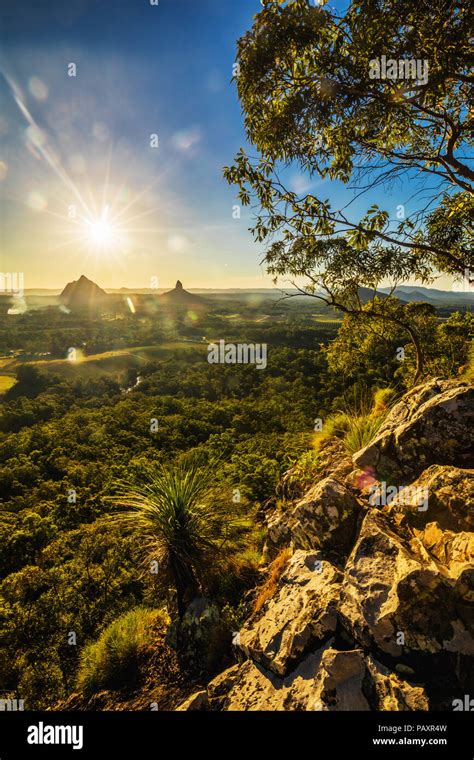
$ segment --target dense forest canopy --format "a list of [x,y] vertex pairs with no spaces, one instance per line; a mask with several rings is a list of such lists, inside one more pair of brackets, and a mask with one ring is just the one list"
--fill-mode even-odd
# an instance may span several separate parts
[[[3,577],[1,679],[5,693],[21,693],[32,706],[49,706],[74,690],[81,650],[123,612],[140,604],[154,605],[169,592],[143,566],[139,542],[107,518],[118,509],[112,500],[119,481],[143,483],[157,464],[177,462],[196,450],[205,461],[220,460],[214,478],[239,492],[239,504],[228,499],[229,515],[240,516],[231,538],[232,565],[210,582],[220,604],[237,610],[243,590],[254,584],[262,550],[261,524],[254,518],[259,505],[274,500],[283,475],[303,457],[300,478],[313,466],[312,447],[316,419],[324,419],[376,388],[391,385],[400,393],[410,382],[414,366],[409,344],[396,329],[392,334],[362,333],[347,318],[341,323],[324,315],[314,315],[314,306],[293,311],[291,304],[261,305],[235,323],[225,319],[236,307],[235,303],[212,310],[189,330],[179,321],[164,334],[160,318],[106,320],[90,314],[55,314],[42,310],[14,318],[1,318],[2,352],[19,351],[15,385],[3,396],[0,423],[2,503],[0,567]],[[471,315],[456,312],[442,320],[434,314],[425,317],[423,341],[431,370],[448,376],[466,362]],[[269,364],[263,373],[251,365],[229,366],[208,364],[202,334],[267,342]],[[74,364],[64,359],[71,344],[83,346],[85,357],[100,359]],[[138,345],[144,348],[114,358],[113,351]],[[406,343],[407,355],[403,363],[396,358],[396,347]],[[276,307],[278,321],[261,319]],[[70,631],[76,634],[77,646],[67,644]]]

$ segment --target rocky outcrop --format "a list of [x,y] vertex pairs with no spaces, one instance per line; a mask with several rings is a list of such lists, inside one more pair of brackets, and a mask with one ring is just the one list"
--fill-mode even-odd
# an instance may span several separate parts
[[[345,626],[357,641],[369,649],[374,649],[396,657],[402,657],[405,650],[427,654],[445,650],[467,655],[474,654],[474,641],[470,624],[470,613],[466,608],[472,585],[474,568],[459,546],[452,562],[448,554],[442,560],[431,556],[417,536],[408,531],[403,536],[395,532],[389,516],[373,509],[365,518],[359,538],[346,566],[341,592],[340,614]],[[466,548],[465,538],[461,537],[460,544]]]
[[390,412],[374,440],[354,457],[354,462],[361,468],[373,468],[380,479],[396,478],[401,482],[407,482],[417,476],[432,463],[462,467],[469,466],[474,448],[474,389],[466,383],[434,380],[409,392]]
[[360,511],[360,507],[353,493],[342,483],[329,476],[316,485],[296,507],[292,514],[291,529],[293,545],[299,548],[322,548],[342,556],[346,553],[353,543],[358,515]]
[[68,283],[60,295],[59,299],[61,303],[71,309],[84,308],[90,309],[103,306],[110,301],[110,297],[103,289],[83,275],[78,280]]
[[261,663],[277,674],[283,676],[288,670],[290,665],[304,653],[309,645],[324,641],[336,628],[336,610],[342,576],[329,562],[321,560],[321,555],[317,552],[307,552],[298,549],[292,557],[285,571],[280,578],[278,588],[274,596],[266,602],[260,614],[248,622],[240,632],[238,645],[244,653],[255,661]]
[[[280,678],[251,660],[246,661],[237,671],[233,668],[232,677],[227,694],[216,699],[212,695],[214,691],[213,681],[208,688],[208,708],[233,711],[247,711],[270,710],[274,711],[303,710],[307,711],[370,710],[392,709],[397,710],[427,710],[428,702],[423,688],[411,685],[394,674],[370,656],[366,657],[362,649],[338,651],[328,644],[307,656],[287,678]],[[193,706],[204,698],[198,693],[182,705],[180,709],[197,709]]]
[[[415,529],[423,529],[427,522],[436,522],[442,530],[461,531],[474,531],[474,471],[451,466],[433,465],[427,469],[411,485],[410,490],[406,489],[394,498],[388,506],[387,512],[393,515],[398,521]],[[422,491],[428,495],[426,512],[419,510],[418,494]]]
[[292,555],[270,598],[248,619],[235,640],[240,662],[210,682],[204,695],[198,693],[185,709],[232,710],[408,710],[451,709],[453,699],[466,691],[473,679],[474,645],[474,472],[471,468],[473,392],[464,382],[434,380],[409,392],[392,410],[372,442],[353,457],[353,464],[334,462],[334,473],[324,471],[321,478],[296,505],[269,518],[267,543],[271,546],[289,546]]
[[289,514],[277,515],[268,522],[268,540],[275,546],[280,546],[291,541],[294,547],[307,550],[316,549],[324,549],[336,562],[345,558],[351,549],[356,533],[357,522],[361,512],[361,507],[353,491],[344,483],[332,477],[326,477],[308,491],[305,497],[299,501]]
[[168,306],[172,306],[184,308],[188,308],[192,307],[200,309],[205,305],[205,301],[201,296],[191,293],[183,288],[183,286],[180,280],[177,280],[175,288],[162,294],[160,297],[160,303],[164,304]]

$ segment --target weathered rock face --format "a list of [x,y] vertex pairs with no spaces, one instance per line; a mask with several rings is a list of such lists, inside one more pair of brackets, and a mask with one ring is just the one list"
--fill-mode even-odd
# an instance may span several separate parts
[[466,607],[474,590],[473,567],[462,552],[467,543],[463,533],[459,546],[455,536],[448,538],[456,544],[455,560],[450,562],[449,552],[441,561],[428,553],[419,538],[408,533],[403,537],[394,532],[389,516],[375,510],[368,513],[363,523],[358,541],[346,566],[339,614],[355,639],[367,647],[379,650],[395,657],[402,657],[406,650],[427,654],[447,650],[469,655],[474,653],[470,614]]
[[429,703],[423,687],[410,685],[407,681],[403,680],[370,656],[367,659],[367,667],[370,676],[369,685],[369,690],[373,689],[374,693],[369,692],[369,700],[377,710],[394,710],[398,711],[413,710],[429,710]]
[[291,674],[283,679],[278,679],[268,671],[250,661],[244,664],[239,677],[228,695],[224,707],[228,710],[297,710],[314,711],[343,709],[362,710],[370,710],[369,703],[362,690],[363,683],[367,672],[362,650],[344,651],[335,651],[330,644],[307,656]]
[[[450,466],[434,465],[423,472],[421,476],[399,495],[393,499],[387,509],[388,513],[400,518],[401,524],[406,524],[413,528],[423,529],[428,522],[436,522],[442,530],[463,531],[472,531],[474,527],[474,471]],[[422,491],[428,495],[426,512],[419,509],[419,500],[418,495]]]
[[279,675],[284,675],[292,663],[305,651],[309,644],[324,641],[336,628],[336,610],[342,576],[328,561],[322,561],[318,552],[307,552],[298,549],[292,557],[285,571],[281,576],[276,594],[266,603],[257,618],[252,618],[240,632],[239,647],[249,657],[262,664]]
[[[246,661],[235,673],[235,667],[221,675],[232,672],[228,693],[223,697],[213,698],[215,681],[210,683],[208,689],[208,709],[223,709],[231,711],[254,711],[261,710],[284,711],[291,710],[320,711],[388,709],[400,710],[427,709],[428,703],[422,687],[410,685],[388,670],[371,657],[366,658],[362,649],[338,651],[329,644],[308,655],[288,677],[282,679],[251,660]],[[198,692],[183,704],[180,709],[202,709],[203,692]]]
[[184,702],[177,708],[177,711],[191,711],[204,710],[209,707],[209,703],[207,694],[207,690],[200,690],[192,695]]
[[474,445],[474,390],[469,384],[435,380],[412,390],[392,409],[374,440],[354,457],[354,462],[361,468],[372,467],[380,478],[394,477],[402,482],[407,482],[417,476],[430,464],[440,464],[470,467]]
[[357,522],[361,512],[361,508],[355,494],[342,482],[332,477],[327,477],[321,481],[308,492],[304,499],[300,500],[289,514],[278,515],[272,518],[268,525],[268,540],[276,546],[280,546],[291,543],[295,549],[325,549],[335,560],[345,558],[351,549],[356,533]]
[[357,519],[360,511],[359,505],[353,493],[343,484],[333,478],[328,477],[315,486],[295,508],[292,515],[291,530],[293,545],[297,548],[322,548],[333,551],[343,556],[352,544],[355,536]]
[[[352,492],[346,488],[346,481],[354,466],[346,451],[342,441],[338,439],[329,439],[322,444],[318,454],[318,482],[302,496],[299,488],[291,484],[292,469],[285,474],[280,495],[292,502],[293,506],[289,510],[270,512],[267,516],[266,532],[267,534],[264,555],[269,559],[275,556],[282,547],[289,546],[292,542],[295,547],[310,549],[319,548],[322,542],[332,546],[336,557],[338,551],[347,554],[350,550],[355,528],[358,505]],[[324,522],[325,530],[321,530]]]
[[[334,466],[338,476],[327,472],[289,512],[271,517],[268,541],[290,546],[293,552],[272,597],[244,624],[237,642],[243,661],[210,682],[206,694],[196,694],[185,709],[238,710],[407,710],[452,709],[453,700],[465,693],[474,676],[474,471],[469,468],[472,437],[473,390],[464,383],[432,381],[410,392],[391,412],[374,440],[353,458],[358,470],[345,461]],[[370,485],[384,480],[396,487],[389,498],[374,502],[370,497]]]

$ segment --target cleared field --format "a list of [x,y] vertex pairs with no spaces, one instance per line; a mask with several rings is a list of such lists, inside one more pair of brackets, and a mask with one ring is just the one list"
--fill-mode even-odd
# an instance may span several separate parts
[[[29,360],[28,363],[37,366],[44,371],[50,371],[68,378],[80,376],[86,378],[96,377],[104,374],[114,377],[118,377],[131,367],[139,368],[143,363],[161,358],[165,358],[170,354],[180,351],[204,353],[208,344],[183,341],[177,341],[149,346],[142,346],[115,350],[87,356],[81,356],[78,352],[76,361],[68,359],[50,359],[33,361]],[[13,371],[23,362],[19,360],[9,365],[8,369]]]
[[15,377],[8,375],[0,375],[0,394],[4,393],[8,390],[15,385],[16,381]]
[[341,323],[342,319],[340,318],[335,317],[333,318],[322,314],[320,315],[313,315],[312,317],[313,321],[315,321],[322,324],[337,324]]
[[0,370],[5,370],[10,367],[11,367],[14,362],[14,360],[11,356],[7,357],[0,357]]

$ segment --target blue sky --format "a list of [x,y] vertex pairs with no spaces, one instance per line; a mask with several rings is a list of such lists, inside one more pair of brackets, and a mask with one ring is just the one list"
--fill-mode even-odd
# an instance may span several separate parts
[[[258,263],[260,254],[247,231],[248,219],[233,220],[234,191],[222,179],[222,165],[229,163],[244,139],[240,109],[231,80],[236,38],[250,26],[256,1],[161,0],[157,8],[146,0],[83,1],[22,3],[3,22],[3,68],[17,85],[30,112],[72,180],[80,187],[87,185],[100,197],[109,153],[111,184],[113,191],[125,181],[125,198],[143,194],[131,210],[140,214],[124,253],[87,251],[68,231],[68,222],[52,214],[64,214],[75,199],[47,162],[27,149],[26,122],[6,85],[2,82],[3,123],[2,158],[9,170],[2,184],[2,271],[25,271],[26,287],[56,287],[83,272],[109,286],[147,286],[152,275],[165,287],[179,277],[192,286],[257,286],[265,283]],[[150,134],[159,134],[159,149],[150,149]],[[66,75],[69,62],[77,63],[76,78]]]
[[[2,206],[0,271],[24,272],[26,287],[60,287],[84,273],[106,287],[148,287],[152,278],[165,288],[180,278],[187,287],[259,287],[272,285],[259,263],[264,253],[249,234],[250,218],[244,209],[240,219],[234,219],[235,191],[223,180],[222,169],[245,142],[240,106],[231,80],[237,39],[250,27],[260,0],[160,0],[156,7],[146,0],[22,0],[1,11],[2,45],[1,67],[8,79],[0,82],[1,111],[0,187]],[[101,223],[105,212],[108,219],[118,217],[116,235],[105,244],[90,239],[91,224]],[[351,196],[333,184],[326,194],[337,204]],[[305,189],[304,180],[295,173],[288,178],[294,189]],[[399,188],[389,208],[405,201]],[[159,148],[150,147],[151,134],[158,134]],[[76,77],[68,76],[68,64],[76,64]],[[359,209],[368,207],[370,198],[365,198]]]

